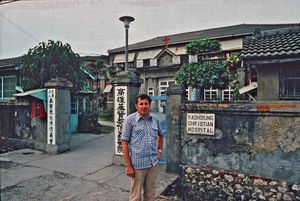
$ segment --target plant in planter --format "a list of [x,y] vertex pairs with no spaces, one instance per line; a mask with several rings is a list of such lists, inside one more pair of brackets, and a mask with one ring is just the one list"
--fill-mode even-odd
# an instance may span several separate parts
[[[188,64],[183,64],[179,70],[175,75],[174,78],[179,84],[183,84],[187,87],[191,87],[194,89],[199,89],[201,90],[210,88],[210,87],[219,89],[223,89],[227,87],[229,83],[228,72],[226,68],[226,64],[222,64],[202,63],[203,64],[195,63],[190,63]],[[214,40],[204,39],[206,40],[193,41],[185,46],[187,53],[191,54],[208,53],[222,50],[221,49],[221,45],[218,40]]]

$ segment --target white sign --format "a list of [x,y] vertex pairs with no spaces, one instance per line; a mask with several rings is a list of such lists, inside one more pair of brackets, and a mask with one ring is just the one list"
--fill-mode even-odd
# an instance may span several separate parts
[[187,133],[192,134],[210,135],[214,135],[215,129],[215,114],[196,113],[187,113]]
[[56,131],[55,125],[56,123],[56,117],[55,119],[56,113],[55,104],[56,100],[56,96],[55,89],[48,89],[47,92],[47,144],[54,145],[56,144],[56,137],[55,139]]
[[127,87],[125,86],[116,86],[114,92],[114,114],[115,130],[114,128],[115,136],[115,154],[118,155],[123,155],[122,150],[122,141],[121,139],[123,124],[124,121],[127,116]]

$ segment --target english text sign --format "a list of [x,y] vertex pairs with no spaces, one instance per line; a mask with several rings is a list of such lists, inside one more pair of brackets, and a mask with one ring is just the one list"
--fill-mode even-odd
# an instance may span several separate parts
[[214,135],[215,133],[215,114],[207,113],[187,113],[187,133],[190,134],[210,135]]

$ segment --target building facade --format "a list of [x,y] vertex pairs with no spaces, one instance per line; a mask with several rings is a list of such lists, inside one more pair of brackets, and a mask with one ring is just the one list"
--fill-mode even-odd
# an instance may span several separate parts
[[258,85],[257,94],[259,100],[271,100],[275,101],[280,100],[300,100],[300,26],[298,26],[291,28],[287,28],[272,30],[270,31],[258,32],[255,36],[246,38],[241,56],[244,62],[244,66],[249,69],[252,69],[257,75],[257,81]]
[[[243,48],[243,42],[247,36],[251,36],[254,32],[259,30],[262,31],[297,26],[297,24],[241,24],[232,26],[209,29],[185,33],[176,34],[167,36],[162,36],[141,42],[129,45],[129,53],[128,55],[129,69],[139,75],[143,82],[140,91],[146,92],[150,95],[159,96],[164,96],[167,88],[170,84],[175,82],[174,77],[175,73],[179,70],[181,65],[189,62],[196,63],[208,62],[217,63],[221,63],[231,56],[239,56]],[[222,51],[218,52],[212,52],[204,54],[194,55],[186,54],[185,45],[195,40],[205,39],[218,40],[221,44]],[[109,56],[109,61],[113,72],[124,71],[125,61],[124,47],[108,50]],[[243,62],[238,70],[240,81],[240,88],[251,84],[251,80],[255,81],[256,78],[254,73],[250,74],[251,69],[243,66]],[[218,89],[208,89],[204,91],[203,96],[205,100],[209,100],[213,93],[218,93]],[[230,100],[230,92],[233,91],[229,88],[221,93],[224,100]],[[193,99],[193,91],[188,90],[188,100]],[[247,92],[248,88],[244,91]]]

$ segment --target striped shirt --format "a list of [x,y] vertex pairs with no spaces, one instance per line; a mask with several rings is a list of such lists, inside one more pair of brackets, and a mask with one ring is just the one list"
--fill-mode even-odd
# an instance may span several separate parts
[[131,162],[134,169],[144,169],[153,166],[158,163],[157,148],[157,139],[158,135],[163,135],[162,130],[158,119],[155,115],[150,113],[147,119],[145,121],[137,111],[126,118],[123,124],[122,136],[122,140],[128,141],[129,145],[129,150]]

